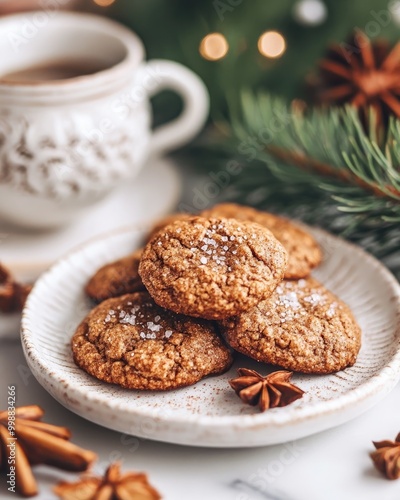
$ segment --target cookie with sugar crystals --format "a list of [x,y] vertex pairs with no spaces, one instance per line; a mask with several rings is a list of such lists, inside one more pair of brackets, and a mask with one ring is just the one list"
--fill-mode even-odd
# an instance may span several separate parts
[[336,372],[354,364],[361,346],[361,331],[349,307],[313,278],[296,281],[283,281],[271,296],[250,310],[220,323],[220,330],[229,344],[236,350],[258,361],[278,365],[286,369],[299,372],[321,374]]
[[95,302],[99,303],[109,298],[116,297],[129,293],[146,290],[139,275],[138,271],[142,250],[138,250],[132,254],[105,265],[98,270],[87,283],[85,289],[86,294]]
[[106,300],[92,310],[80,325],[73,337],[71,342],[74,361],[78,366],[97,379],[131,389],[148,390],[167,390],[190,385],[209,375],[222,373],[230,367],[232,360],[231,351],[218,336],[216,324],[205,320],[198,320],[173,313],[157,306],[146,291]]
[[270,231],[255,223],[237,221],[232,219],[192,217],[188,220],[175,222],[169,225],[154,236],[144,249],[139,268],[139,273],[148,291],[159,305],[174,312],[207,319],[221,319],[251,308],[261,300],[271,295],[278,284],[283,278],[287,263],[287,252]]
[[288,251],[289,256],[288,265],[285,274],[285,279],[299,279],[309,276],[311,270],[320,264],[322,260],[322,252],[320,247],[314,238],[306,231],[288,219],[267,212],[263,212],[250,207],[229,203],[223,203],[206,210],[199,214],[205,217],[223,217],[234,218],[241,221],[249,221],[256,222],[269,229]]

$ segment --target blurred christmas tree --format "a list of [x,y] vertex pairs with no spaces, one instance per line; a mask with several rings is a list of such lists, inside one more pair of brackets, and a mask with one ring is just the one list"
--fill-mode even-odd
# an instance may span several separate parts
[[[167,58],[179,61],[196,71],[204,80],[209,88],[212,100],[212,112],[214,116],[224,109],[225,97],[234,95],[245,87],[255,90],[262,88],[289,98],[301,96],[305,77],[330,42],[344,40],[356,26],[372,38],[383,36],[393,41],[398,35],[400,24],[400,1],[375,0],[255,0],[115,0],[107,13],[129,26],[143,38],[150,58]],[[111,0],[97,0],[109,4]]]

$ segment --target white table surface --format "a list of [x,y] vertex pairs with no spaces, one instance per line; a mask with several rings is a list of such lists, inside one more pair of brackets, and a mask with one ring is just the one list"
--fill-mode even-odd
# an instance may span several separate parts
[[[72,432],[72,441],[96,452],[100,456],[94,472],[102,472],[110,462],[119,459],[123,461],[124,470],[138,470],[147,472],[152,483],[166,500],[400,500],[400,481],[388,481],[373,468],[369,453],[373,448],[371,440],[394,439],[400,429],[400,383],[390,395],[367,413],[348,423],[322,433],[287,444],[253,449],[209,449],[178,446],[125,436],[91,423],[65,409],[44,390],[30,373],[18,341],[1,341],[0,346],[0,409],[6,408],[7,386],[16,385],[17,405],[39,404],[46,412],[44,420],[55,424],[68,426]],[[79,476],[43,466],[37,466],[34,470],[40,486],[39,499],[52,499],[51,487],[60,479],[74,480]],[[7,492],[5,480],[2,476],[0,483],[0,499],[17,498],[14,494]],[[189,204],[194,175],[186,175],[185,193]]]

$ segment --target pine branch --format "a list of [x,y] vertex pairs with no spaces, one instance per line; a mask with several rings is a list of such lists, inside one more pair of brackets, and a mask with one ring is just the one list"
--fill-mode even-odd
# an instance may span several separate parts
[[359,187],[367,191],[371,191],[375,195],[381,197],[386,197],[388,191],[399,197],[399,204],[400,202],[400,192],[397,191],[391,186],[386,185],[384,190],[374,182],[365,182],[362,177],[359,177],[350,170],[344,169],[346,168],[336,169],[327,164],[324,164],[314,160],[313,158],[307,157],[301,154],[289,151],[285,151],[270,145],[266,150],[274,156],[286,163],[292,164],[308,172],[314,172],[319,175],[338,179],[339,180]]
[[[231,106],[231,122],[228,128],[228,136],[225,145],[227,154],[237,157],[248,163],[259,159],[258,168],[266,168],[277,177],[292,183],[306,182],[330,193],[332,197],[339,205],[340,210],[352,213],[366,214],[389,221],[400,221],[400,121],[391,119],[385,138],[377,138],[372,115],[370,131],[366,133],[355,110],[351,107],[337,108],[321,111],[311,110],[304,114],[292,108],[282,100],[265,94],[255,95],[244,92],[239,109]],[[254,182],[258,184],[258,180],[254,177]]]

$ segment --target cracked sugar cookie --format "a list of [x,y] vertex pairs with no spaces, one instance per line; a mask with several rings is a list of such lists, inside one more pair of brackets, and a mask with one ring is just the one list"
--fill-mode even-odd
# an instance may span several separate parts
[[276,289],[272,296],[248,311],[220,323],[220,328],[228,343],[236,350],[258,361],[274,364],[293,371],[318,374],[335,372],[354,364],[361,345],[361,331],[349,307],[313,278],[296,281],[283,281]]
[[303,229],[287,219],[270,213],[259,211],[250,207],[243,206],[231,203],[223,203],[206,210],[199,214],[205,217],[221,217],[234,218],[241,221],[249,221],[256,222],[269,229],[288,251],[289,256],[288,265],[285,274],[285,279],[298,279],[308,277],[312,269],[319,265],[322,259],[322,252],[319,245],[313,237]]
[[191,385],[208,375],[224,373],[230,366],[232,362],[230,350],[218,336],[215,323],[203,320],[195,320],[166,310],[156,305],[147,292],[139,292],[106,300],[92,310],[78,328],[72,339],[71,345],[75,363],[89,374],[104,382],[117,384],[125,388],[145,390],[166,390]]
[[179,221],[167,226],[150,241],[144,249],[139,269],[139,273],[148,291],[159,305],[175,312],[191,316],[209,319],[220,319],[228,317],[251,308],[261,300],[271,295],[278,284],[283,278],[287,263],[287,253],[272,233],[258,224],[230,219],[194,217],[186,221]]
[[139,250],[134,253],[104,266],[99,269],[86,285],[85,291],[88,296],[97,303],[99,303],[109,298],[116,297],[129,293],[145,290],[144,286],[138,272],[139,263],[141,258],[142,250]]

